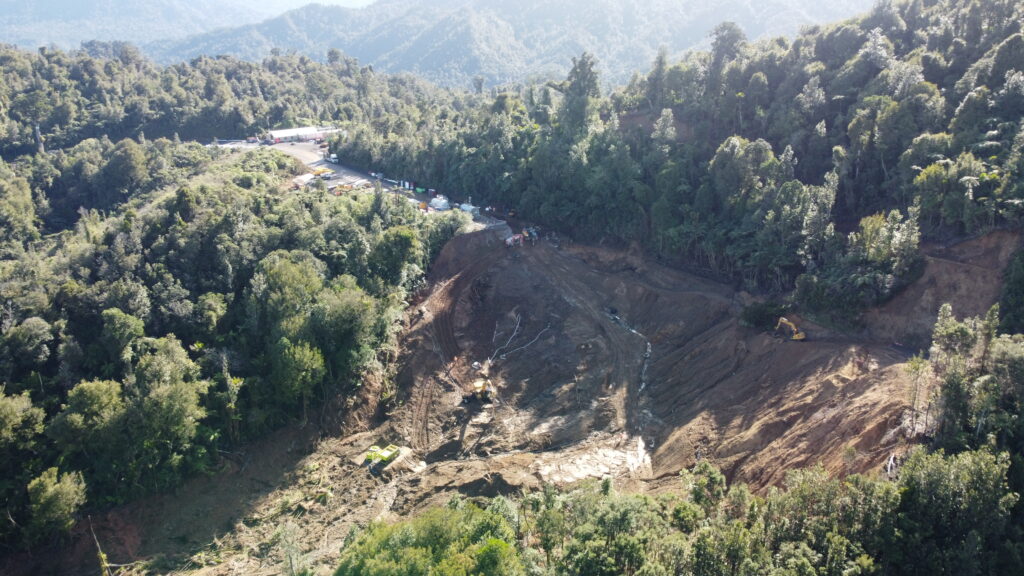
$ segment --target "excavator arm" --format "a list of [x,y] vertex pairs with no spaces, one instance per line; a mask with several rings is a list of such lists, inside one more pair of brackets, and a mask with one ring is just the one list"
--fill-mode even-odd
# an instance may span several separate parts
[[783,325],[790,330],[790,340],[799,341],[806,339],[806,334],[799,329],[793,322],[784,317],[780,317],[775,328],[776,331],[780,329]]

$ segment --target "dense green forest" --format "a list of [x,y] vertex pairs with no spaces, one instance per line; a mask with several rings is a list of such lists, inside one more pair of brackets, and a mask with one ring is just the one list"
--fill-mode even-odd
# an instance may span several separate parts
[[[330,145],[346,162],[518,212],[521,216],[587,240],[637,244],[667,262],[697,267],[836,319],[855,321],[858,311],[893,294],[919,270],[921,240],[954,238],[1020,223],[1024,172],[1024,7],[1016,1],[911,0],[881,3],[863,19],[808,29],[796,38],[749,43],[735,24],[716,27],[711,49],[672,63],[663,55],[625,87],[602,96],[599,63],[587,53],[576,58],[566,81],[466,93],[441,89],[410,77],[381,75],[332,50],[323,64],[295,54],[275,54],[258,64],[208,56],[170,67],[156,67],[130,45],[93,43],[75,52],[0,48],[0,450],[4,546],[45,542],[70,525],[78,511],[169,488],[214,464],[218,452],[294,419],[312,418],[330,396],[351,394],[365,372],[386,373],[400,309],[441,245],[463,226],[457,215],[427,219],[408,204],[381,194],[338,199],[317,190],[279,194],[297,166],[272,152],[228,153],[193,143],[315,121],[336,123],[346,132]],[[828,479],[819,471],[794,473],[786,489],[756,498],[704,465],[683,477],[683,495],[661,499],[616,495],[607,486],[489,503],[483,511],[464,503],[397,527],[373,526],[347,544],[341,573],[474,573],[701,574],[1016,573],[1024,570],[1020,408],[1024,344],[1019,336],[997,336],[998,316],[958,321],[944,308],[928,363],[916,363],[941,389],[941,422],[934,445],[946,453],[917,453],[899,468],[899,480]],[[1021,332],[1024,274],[1020,258],[1008,275],[1002,330]]]
[[328,402],[354,395],[366,374],[388,383],[398,322],[409,290],[417,288],[430,261],[466,221],[458,213],[427,218],[407,202],[382,194],[340,200],[320,189],[281,194],[300,166],[271,151],[230,154],[194,141],[259,133],[271,127],[321,121],[364,123],[406,121],[433,110],[467,106],[460,97],[413,79],[379,76],[334,52],[325,65],[294,55],[274,56],[259,64],[207,57],[175,67],[157,68],[130,45],[93,43],[78,51],[0,49],[0,339],[0,460],[6,473],[0,482],[5,521],[0,523],[0,544],[10,547],[49,541],[69,525],[82,507],[100,507],[171,488],[190,475],[216,467],[219,453],[294,420],[316,419]]
[[119,200],[94,195],[131,193],[110,215],[83,208],[74,227],[18,246],[17,231],[34,238],[31,217],[5,228],[7,252],[0,264],[0,458],[4,471],[0,491],[9,521],[0,523],[0,538],[8,544],[43,541],[68,526],[85,501],[96,507],[173,487],[187,476],[215,466],[218,452],[296,419],[320,419],[320,408],[333,397],[353,395],[366,372],[385,377],[407,291],[417,285],[430,259],[466,222],[457,212],[428,218],[403,199],[382,192],[340,199],[320,188],[283,195],[281,190],[298,168],[292,159],[271,151],[233,153],[165,140],[112,142],[90,139],[58,154],[25,159],[19,169],[29,173],[30,180],[13,175],[9,166],[1,165],[5,197],[30,208],[34,189],[58,203],[85,197],[105,203]]
[[714,30],[710,52],[693,52],[677,63],[660,56],[645,76],[637,75],[627,87],[602,97],[598,62],[586,54],[576,59],[567,81],[503,91],[477,117],[434,117],[416,125],[356,126],[335,149],[345,161],[422,181],[488,203],[517,209],[523,216],[592,240],[637,242],[661,258],[701,266],[753,288],[783,291],[794,289],[803,306],[848,319],[862,306],[883,300],[914,276],[920,237],[946,238],[1019,222],[1023,190],[1024,38],[1021,34],[1021,3],[1008,0],[979,1],[883,1],[866,17],[826,27],[812,27],[796,38],[748,43],[739,27],[725,22]]
[[439,90],[413,78],[380,75],[335,51],[330,52],[324,65],[294,54],[275,55],[257,64],[226,58],[200,57],[186,64],[160,68],[144,58],[135,46],[121,42],[89,42],[79,51],[70,52],[41,48],[36,54],[0,44],[0,154],[6,159],[35,151],[34,127],[38,125],[47,148],[68,148],[87,138],[106,136],[115,141],[128,137],[173,138],[208,141],[217,138],[243,138],[276,127],[288,127],[316,121],[360,124],[414,123],[430,117],[430,110],[465,109],[454,94]]
[[[207,57],[162,69],[145,60],[131,45],[94,43],[77,52],[0,50],[0,154],[8,158],[35,150],[35,125],[49,147],[68,148],[87,138],[236,138],[270,128],[323,120],[345,127],[345,134],[331,149],[352,165],[419,182],[473,201],[518,209],[523,216],[590,240],[636,242],[666,261],[702,267],[754,289],[796,293],[799,304],[849,321],[863,307],[887,298],[918,271],[920,239],[945,238],[1018,223],[1020,217],[1024,97],[1024,37],[1020,34],[1021,4],[1008,0],[984,2],[922,1],[882,2],[866,17],[826,27],[812,27],[796,38],[747,43],[741,29],[726,22],[715,29],[710,52],[693,52],[677,63],[659,55],[651,71],[607,96],[601,96],[600,65],[589,54],[580,55],[566,81],[469,94],[440,89],[414,79],[381,75],[332,50],[325,65],[297,55],[274,55],[259,64]],[[77,199],[38,215],[50,231],[69,226],[74,220]]]

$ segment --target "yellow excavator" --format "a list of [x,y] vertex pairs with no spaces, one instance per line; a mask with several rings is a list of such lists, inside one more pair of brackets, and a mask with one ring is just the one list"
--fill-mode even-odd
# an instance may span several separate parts
[[790,332],[790,340],[797,341],[801,341],[806,339],[806,334],[802,331],[791,321],[784,317],[780,317],[774,330],[777,331],[783,326],[787,327]]
[[394,444],[390,444],[384,448],[374,445],[369,448],[365,460],[365,462],[371,470],[382,468],[395,459],[400,453],[400,448]]
[[489,379],[478,379],[473,384],[473,392],[463,397],[463,403],[468,403],[474,401],[478,401],[482,403],[492,403],[497,392],[496,388]]

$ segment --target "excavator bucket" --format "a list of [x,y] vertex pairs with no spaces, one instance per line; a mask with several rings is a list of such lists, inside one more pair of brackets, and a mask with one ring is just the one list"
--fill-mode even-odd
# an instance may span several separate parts
[[775,330],[777,331],[784,326],[790,331],[790,340],[797,341],[802,341],[806,339],[806,334],[802,331],[791,321],[784,317],[780,317],[776,325]]

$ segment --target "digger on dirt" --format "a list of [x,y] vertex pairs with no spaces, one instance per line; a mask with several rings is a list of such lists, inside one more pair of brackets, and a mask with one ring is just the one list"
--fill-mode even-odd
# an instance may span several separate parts
[[806,339],[806,334],[802,331],[791,321],[784,317],[780,317],[775,327],[776,332],[783,326],[787,327],[790,332],[790,340],[797,341],[801,341]]
[[373,473],[377,473],[391,462],[400,454],[401,449],[392,443],[383,448],[374,445],[369,448],[364,461],[368,468]]
[[462,403],[467,404],[474,401],[478,401],[483,404],[492,403],[496,394],[496,389],[489,379],[478,379],[473,384],[473,390],[470,394],[463,396]]

